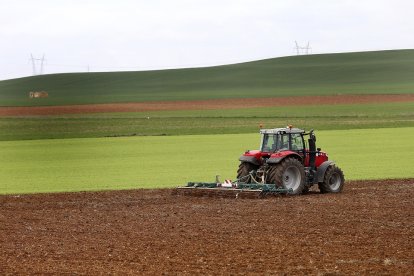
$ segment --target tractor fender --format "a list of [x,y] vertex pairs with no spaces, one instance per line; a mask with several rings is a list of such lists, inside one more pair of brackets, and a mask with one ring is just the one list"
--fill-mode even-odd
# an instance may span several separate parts
[[277,164],[287,157],[292,157],[296,158],[302,162],[302,158],[298,153],[290,151],[282,151],[284,152],[279,152],[271,155],[269,159],[267,161],[268,164]]
[[259,166],[260,164],[256,157],[254,156],[244,156],[244,155],[239,158],[239,161],[244,162],[251,163],[255,165]]
[[335,162],[333,161],[324,161],[317,169],[317,175],[316,179],[318,183],[321,182],[325,181],[324,180],[325,173],[328,167],[331,165],[335,164]]

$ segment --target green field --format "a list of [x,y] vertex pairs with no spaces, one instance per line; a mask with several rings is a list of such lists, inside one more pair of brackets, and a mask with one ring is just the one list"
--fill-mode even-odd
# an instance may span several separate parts
[[[238,156],[247,149],[258,148],[259,134],[233,134],[231,135],[203,135],[160,137],[87,138],[83,139],[71,139],[16,141],[0,141],[2,152],[0,156],[0,193],[23,193],[65,191],[77,191],[111,189],[171,187],[190,181],[212,181],[216,174],[233,179],[238,165]],[[335,160],[344,171],[347,179],[373,179],[414,177],[414,147],[411,140],[414,135],[414,127],[409,128],[400,128],[323,131],[317,132],[319,146],[330,154],[331,159]]]
[[[0,106],[58,105],[127,102],[157,101],[162,100],[193,100],[223,98],[245,98],[314,95],[358,94],[398,94],[414,92],[414,50],[396,50],[390,51],[364,52],[284,57],[231,65],[192,69],[131,72],[89,73],[55,74],[0,81]],[[30,100],[28,96],[29,91],[44,91],[49,92],[49,99]]]
[[325,130],[402,127],[414,126],[414,102],[407,103],[370,104],[340,105],[304,106],[297,106],[266,108],[251,108],[231,110],[205,110],[124,113],[71,115],[67,116],[0,118],[0,140],[16,140],[72,138],[98,137],[162,135],[226,134],[235,133],[252,133],[256,132],[260,123],[269,128],[277,127],[292,124],[301,128]]

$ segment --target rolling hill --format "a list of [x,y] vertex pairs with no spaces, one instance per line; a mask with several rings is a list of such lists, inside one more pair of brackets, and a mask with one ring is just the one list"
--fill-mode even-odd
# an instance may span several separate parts
[[[234,98],[245,98],[314,95],[359,94],[397,94],[414,93],[414,50],[382,51],[315,55],[283,57],[238,64],[201,68],[149,71],[123,72],[81,73],[52,74],[0,81],[0,106],[68,105],[75,104],[112,103],[131,102]],[[50,98],[39,100],[32,100],[28,98],[29,91],[47,91]]]

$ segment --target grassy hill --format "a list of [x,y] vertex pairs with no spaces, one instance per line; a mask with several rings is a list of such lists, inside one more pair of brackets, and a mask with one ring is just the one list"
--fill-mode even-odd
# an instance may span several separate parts
[[268,108],[248,108],[232,110],[206,110],[112,113],[65,115],[54,116],[8,117],[0,117],[0,141],[9,140],[54,139],[107,137],[130,136],[162,136],[249,133],[257,133],[259,124],[263,124],[267,128],[284,126],[291,124],[305,129],[328,130],[361,129],[408,127],[414,126],[414,102],[401,103],[332,105],[272,107]]
[[[169,100],[185,100],[227,98],[242,98],[310,95],[355,94],[389,94],[414,93],[414,50],[397,50],[391,51],[364,52],[284,57],[231,65],[202,68],[133,72],[79,73],[45,75],[0,81],[0,106],[61,105]],[[40,91],[43,90],[49,92],[49,98],[35,101],[28,98],[29,91]]]

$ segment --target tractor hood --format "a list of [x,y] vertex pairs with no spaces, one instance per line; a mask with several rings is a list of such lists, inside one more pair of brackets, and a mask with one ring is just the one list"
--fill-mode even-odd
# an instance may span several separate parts
[[269,155],[269,153],[262,152],[259,150],[247,150],[239,159],[239,161],[251,163],[257,165],[261,165],[263,162],[263,158],[261,158],[265,156],[268,157]]
[[258,159],[260,159],[262,156],[262,152],[259,150],[250,150],[246,151],[243,155],[243,156],[247,156],[256,157]]

